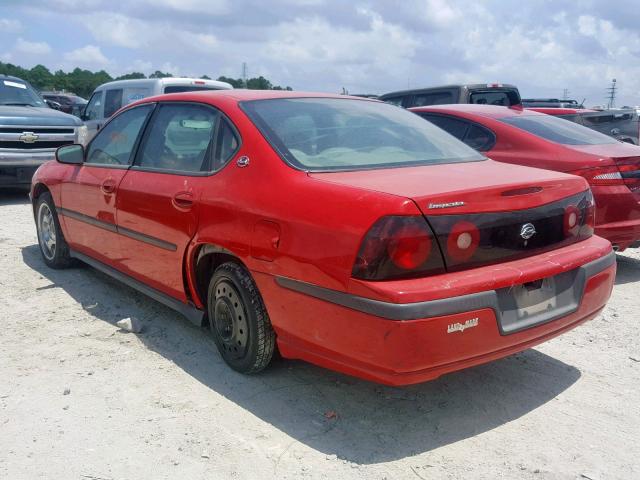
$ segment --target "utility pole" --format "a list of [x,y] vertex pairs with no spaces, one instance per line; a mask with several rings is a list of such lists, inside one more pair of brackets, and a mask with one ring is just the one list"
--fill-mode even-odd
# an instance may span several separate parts
[[608,108],[610,109],[615,107],[615,100],[617,88],[616,81],[615,77],[612,81],[611,86],[607,88],[608,98]]
[[563,91],[563,100],[568,100],[569,98],[569,93],[570,93],[568,89],[566,87]]
[[248,88],[248,84],[247,79],[248,75],[247,74],[247,64],[248,63],[244,62],[242,64],[242,77],[244,88]]

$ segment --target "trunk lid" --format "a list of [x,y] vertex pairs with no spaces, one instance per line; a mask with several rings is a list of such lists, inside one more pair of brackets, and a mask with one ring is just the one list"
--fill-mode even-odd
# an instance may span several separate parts
[[466,213],[501,212],[532,208],[556,201],[588,189],[588,185],[583,178],[556,172],[485,160],[486,161],[434,165],[428,166],[358,171],[321,173],[310,173],[311,178],[411,198],[425,215],[461,214]]

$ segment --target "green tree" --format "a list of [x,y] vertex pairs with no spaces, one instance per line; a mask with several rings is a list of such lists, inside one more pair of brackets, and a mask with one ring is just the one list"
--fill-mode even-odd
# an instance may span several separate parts
[[143,79],[147,78],[144,73],[138,72],[131,72],[133,73],[124,74],[114,79],[116,80],[120,80],[139,79]]
[[170,73],[165,73],[158,70],[157,70],[148,77],[150,78],[167,78],[172,77],[174,76]]

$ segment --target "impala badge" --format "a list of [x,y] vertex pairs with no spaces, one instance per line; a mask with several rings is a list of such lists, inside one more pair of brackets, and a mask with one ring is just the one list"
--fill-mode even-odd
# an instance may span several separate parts
[[456,332],[462,332],[467,329],[478,326],[479,320],[477,316],[475,318],[468,320],[463,323],[459,323],[449,324],[447,328],[447,332],[448,334]]
[[530,223],[527,223],[522,225],[520,232],[520,236],[526,241],[528,240],[536,234],[536,230],[534,225]]

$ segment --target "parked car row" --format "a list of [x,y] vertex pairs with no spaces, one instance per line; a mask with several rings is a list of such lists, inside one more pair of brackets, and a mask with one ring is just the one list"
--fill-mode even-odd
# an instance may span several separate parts
[[[124,106],[107,121],[88,144],[65,145],[57,151],[57,161],[44,164],[33,177],[31,196],[40,249],[45,263],[54,269],[72,266],[79,259],[164,303],[209,330],[225,363],[242,374],[264,370],[277,349],[284,358],[298,358],[345,373],[392,385],[415,383],[521,351],[571,329],[599,314],[611,293],[617,268],[611,242],[593,234],[595,230],[611,235],[636,228],[636,216],[617,222],[614,211],[635,195],[637,146],[627,145],[567,121],[526,110],[493,106],[511,101],[513,92],[467,90],[465,94],[477,104],[421,108],[411,111],[368,98],[294,92],[231,90],[181,93],[144,98]],[[633,239],[620,236],[619,249],[633,245]],[[594,203],[592,188],[598,198],[610,201],[609,206]]]

